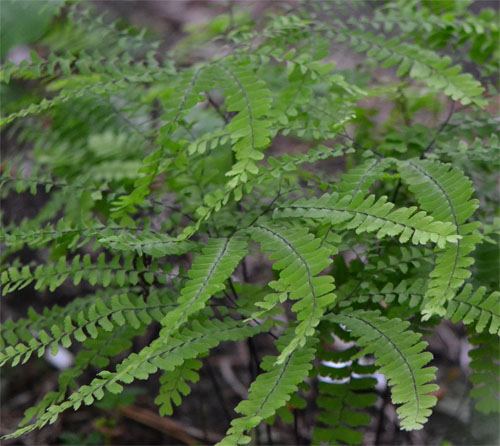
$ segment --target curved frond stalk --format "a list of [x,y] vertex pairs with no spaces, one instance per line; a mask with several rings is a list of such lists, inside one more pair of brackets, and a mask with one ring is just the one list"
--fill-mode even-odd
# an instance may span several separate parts
[[398,319],[387,319],[376,312],[344,310],[342,313],[328,316],[330,320],[346,326],[357,339],[357,343],[364,348],[358,356],[374,353],[379,371],[385,375],[392,390],[392,400],[394,404],[402,404],[396,409],[403,429],[410,430],[421,429],[431,413],[430,408],[436,404],[437,398],[431,395],[438,387],[434,384],[428,384],[435,379],[436,367],[424,367],[432,358],[432,354],[423,351],[428,343],[421,341],[421,335],[408,330],[409,323]]
[[295,330],[295,335],[281,353],[277,361],[282,364],[295,349],[304,346],[308,338],[314,335],[316,327],[320,321],[326,307],[335,301],[335,296],[332,292],[334,288],[333,277],[328,275],[318,276],[331,262],[329,250],[320,246],[321,240],[316,238],[305,228],[298,228],[288,229],[265,225],[258,225],[249,230],[253,239],[261,244],[263,251],[272,252],[270,259],[276,261],[272,268],[280,271],[279,281],[269,284],[281,293],[288,293],[291,300],[298,300],[291,309],[296,312],[298,324]]
[[276,208],[272,217],[278,219],[294,218],[317,219],[335,225],[341,224],[346,229],[355,229],[356,233],[377,231],[377,238],[399,236],[399,242],[404,243],[410,240],[415,244],[424,244],[431,241],[442,247],[449,243],[456,243],[458,238],[453,232],[454,226],[449,222],[437,221],[422,211],[417,212],[417,207],[407,208],[403,207],[393,210],[394,204],[387,201],[387,197],[383,196],[376,200],[374,194],[364,199],[361,193],[356,196],[334,194],[325,194],[319,198],[302,199],[282,205]]
[[479,223],[465,224],[479,206],[477,200],[470,199],[473,193],[470,180],[466,178],[464,174],[454,167],[436,161],[420,160],[398,161],[398,168],[403,180],[414,194],[421,207],[438,220],[453,224],[455,234],[460,237],[455,245],[448,245],[444,250],[438,251],[435,268],[431,273],[431,277],[426,294],[427,301],[423,309],[424,318],[430,318],[434,313],[444,317],[446,311],[444,305],[454,297],[457,290],[471,274],[469,268],[474,261],[469,255],[481,239],[480,235],[477,230]]

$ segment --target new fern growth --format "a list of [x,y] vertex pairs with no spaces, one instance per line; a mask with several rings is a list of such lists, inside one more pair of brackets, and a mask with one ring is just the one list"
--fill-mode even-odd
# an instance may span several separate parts
[[[6,314],[0,330],[0,363],[5,369],[20,366],[67,348],[76,355],[72,366],[61,373],[57,389],[43,396],[6,438],[17,437],[54,423],[63,412],[89,406],[139,380],[145,380],[160,372],[155,401],[162,416],[172,415],[204,373],[203,358],[221,343],[247,341],[254,337],[269,345],[262,361],[253,349],[251,355],[260,366],[219,445],[251,443],[264,422],[274,426],[277,416],[289,423],[300,409],[315,414],[306,434],[317,444],[360,444],[379,403],[374,374],[384,374],[401,430],[423,429],[437,401],[436,364],[425,340],[442,321],[465,324],[471,345],[470,394],[480,412],[498,412],[498,337],[500,329],[499,270],[487,270],[498,255],[498,189],[494,176],[499,154],[493,100],[497,86],[492,82],[498,63],[498,14],[492,11],[471,12],[458,2],[399,1],[373,5],[332,1],[322,2],[272,2],[256,24],[242,8],[201,27],[167,52],[147,34],[111,21],[78,1],[51,8],[58,26],[48,31],[23,63],[3,62],[1,74],[3,101],[1,121],[5,151],[0,168],[1,195],[6,204],[1,232],[3,305]],[[43,291],[44,302],[24,315],[9,305],[18,296],[37,296]],[[9,203],[18,197],[37,201],[36,212],[9,216]],[[356,69],[337,69],[334,64],[350,50]],[[260,261],[273,277],[267,284],[257,276],[255,264]],[[268,440],[285,441],[272,426]],[[24,5],[36,10],[50,1]],[[393,110],[378,118],[376,108]],[[207,52],[189,51],[202,44]]]

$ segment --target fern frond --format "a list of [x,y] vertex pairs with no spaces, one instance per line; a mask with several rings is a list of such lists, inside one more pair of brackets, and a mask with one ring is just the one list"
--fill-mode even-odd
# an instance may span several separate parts
[[449,319],[454,323],[461,321],[467,326],[475,325],[474,330],[479,333],[483,332],[486,327],[489,333],[500,335],[500,292],[496,291],[488,294],[486,287],[480,287],[474,291],[472,284],[466,284],[464,288],[448,303],[445,318]]
[[60,257],[57,262],[38,265],[33,271],[28,264],[21,267],[12,266],[1,273],[0,278],[4,294],[14,291],[23,289],[33,283],[36,290],[48,288],[52,291],[61,286],[70,277],[74,285],[78,285],[83,279],[92,285],[98,284],[105,287],[114,284],[122,286],[126,284],[137,284],[141,278],[150,285],[157,279],[160,283],[165,283],[165,279],[162,273],[162,267],[155,262],[146,267],[141,259],[133,254],[117,255],[113,257],[111,261],[107,262],[105,253],[101,253],[95,262],[88,253],[81,258],[79,254],[72,258],[71,262],[68,262],[65,256]]
[[[106,300],[97,297],[93,303],[76,312],[78,308],[72,313],[43,321],[35,335],[30,334],[24,320],[17,324],[11,324],[7,331],[2,333],[4,341],[7,345],[0,350],[0,364],[3,365],[10,360],[13,367],[20,363],[25,364],[35,352],[40,358],[49,347],[52,356],[57,353],[60,345],[66,348],[72,345],[74,339],[82,343],[88,338],[97,339],[101,330],[110,332],[126,324],[136,329],[144,325],[149,325],[153,320],[161,321],[170,310],[176,307],[169,296],[152,294],[146,302],[142,297],[125,294],[118,294]],[[22,338],[25,342],[17,343],[18,338]],[[50,322],[50,327],[46,328]]]
[[358,356],[374,353],[379,371],[385,375],[392,390],[392,401],[396,404],[402,404],[396,409],[403,429],[408,430],[421,429],[431,413],[430,408],[436,404],[437,398],[429,394],[437,389],[436,385],[428,383],[435,379],[435,367],[424,367],[432,358],[432,354],[428,352],[422,352],[427,344],[422,341],[419,334],[406,330],[410,323],[396,319],[387,319],[378,312],[356,311],[350,311],[344,310],[342,313],[328,316],[330,320],[346,326],[357,339],[357,343],[364,348]]
[[35,418],[39,417],[51,406],[59,403],[63,401],[68,390],[77,387],[77,380],[90,366],[103,367],[109,365],[109,358],[115,356],[132,346],[131,338],[140,335],[143,330],[144,325],[137,329],[127,325],[125,325],[111,332],[100,330],[97,339],[90,338],[83,342],[84,349],[76,355],[74,365],[60,374],[58,381],[59,388],[56,391],[48,392],[40,402],[26,410],[23,418],[18,427],[23,427]]
[[300,300],[292,306],[292,310],[296,312],[298,324],[295,330],[295,336],[284,349],[277,360],[278,364],[284,362],[296,348],[304,346],[308,338],[315,333],[315,328],[319,323],[327,305],[331,304],[335,300],[335,296],[332,292],[334,288],[333,277],[328,275],[318,276],[331,262],[329,250],[320,246],[321,240],[308,233],[307,228],[297,228],[289,229],[265,225],[257,225],[249,230],[253,239],[261,244],[263,251],[271,252],[270,260],[277,260],[272,267],[280,271],[279,281],[269,284],[281,293],[288,293],[291,300]]
[[271,106],[271,92],[266,88],[266,84],[253,73],[246,64],[234,62],[214,65],[219,73],[218,77],[223,79],[220,85],[225,85],[224,94],[226,98],[225,106],[228,112],[238,112],[231,120],[227,127],[231,134],[232,147],[237,161],[226,175],[234,177],[233,188],[240,182],[245,183],[247,179],[247,172],[257,174],[259,170],[255,162],[263,159],[264,155],[259,150],[269,145],[271,134],[269,120],[264,119]]
[[146,254],[154,258],[159,258],[172,255],[180,255],[197,251],[197,244],[190,241],[179,241],[165,234],[144,231],[134,234],[123,231],[121,234],[105,236],[101,235],[95,239],[100,245],[113,251],[121,251],[125,253],[132,251],[136,252],[140,256]]
[[396,301],[400,304],[407,303],[411,309],[420,305],[424,297],[425,283],[421,278],[416,280],[403,280],[396,284],[388,282],[380,289],[372,283],[363,282],[356,292],[355,296],[344,302],[342,302],[344,307],[353,301],[361,303],[369,302],[377,303],[384,302],[388,304]]
[[188,359],[178,367],[170,371],[164,372],[160,379],[160,386],[159,393],[154,402],[159,405],[159,409],[160,415],[172,415],[173,411],[173,405],[179,406],[183,396],[187,396],[191,391],[188,382],[196,382],[200,379],[197,370],[201,369],[202,363],[196,359]]
[[431,88],[441,91],[454,100],[461,101],[462,105],[474,104],[481,107],[487,103],[481,97],[484,87],[468,73],[462,73],[459,65],[450,66],[452,61],[449,56],[442,57],[433,51],[402,41],[395,36],[389,40],[384,36],[379,36],[372,33],[350,29],[341,21],[337,19],[334,27],[327,28],[333,35],[337,35],[336,40],[340,42],[346,42],[358,52],[366,52],[368,56],[373,58],[385,68],[399,66],[397,75],[402,77],[409,73],[410,77],[425,83]]
[[351,194],[354,198],[360,191],[364,196],[368,192],[370,188],[380,177],[392,162],[390,159],[384,158],[371,158],[358,166],[341,175],[339,183],[339,192],[342,194]]
[[241,238],[235,237],[224,239],[210,239],[200,254],[196,257],[188,274],[189,279],[181,290],[176,309],[168,313],[162,321],[162,327],[161,336],[166,339],[180,327],[187,322],[190,317],[205,307],[207,301],[215,294],[223,290],[225,286],[224,282],[229,278],[247,252],[247,242]]
[[471,274],[468,267],[473,263],[473,259],[468,256],[473,250],[481,238],[477,231],[478,223],[466,224],[467,219],[471,217],[478,206],[477,200],[469,199],[473,193],[471,181],[466,178],[464,174],[454,167],[435,161],[421,160],[399,161],[398,166],[402,179],[408,186],[423,209],[427,211],[437,220],[449,222],[453,225],[455,234],[461,237],[455,245],[449,245],[443,250],[438,252],[435,268],[430,274],[431,279],[426,294],[427,301],[423,310],[424,319],[436,314],[443,316],[445,312],[444,305],[452,299],[458,289]]
[[424,244],[431,241],[441,247],[445,246],[447,242],[456,243],[458,237],[453,234],[453,225],[448,222],[437,221],[422,211],[417,212],[416,207],[394,209],[394,204],[387,201],[387,197],[383,196],[376,200],[374,194],[364,199],[361,193],[355,196],[334,194],[325,194],[319,198],[302,199],[277,207],[273,214],[273,218],[297,218],[318,219],[336,225],[343,223],[346,229],[355,229],[357,233],[377,231],[376,236],[380,238],[387,236],[399,236],[399,242],[404,243],[410,240],[415,244]]
[[116,372],[103,371],[88,385],[82,386],[70,396],[68,400],[48,407],[35,423],[19,429],[4,438],[14,438],[54,422],[60,414],[71,407],[76,410],[84,404],[90,405],[104,396],[105,390],[114,393],[120,393],[124,388],[119,382],[128,384],[136,379],[146,379],[152,374],[160,370],[169,371],[179,366],[186,360],[202,356],[220,343],[229,340],[233,341],[247,338],[268,329],[266,324],[253,327],[228,319],[224,321],[212,320],[201,323],[195,320],[188,328],[184,328],[181,333],[169,338],[169,342],[165,342],[163,338],[159,337],[148,346],[144,348],[137,354],[132,354],[116,366]]
[[393,273],[400,273],[407,274],[410,268],[421,269],[425,269],[427,264],[431,264],[434,254],[432,250],[427,248],[408,246],[399,246],[396,250],[385,253],[381,255],[376,252],[367,254],[368,261],[365,266],[365,271],[377,277],[381,274]]
[[[296,348],[282,361],[277,361],[276,357],[266,356],[261,363],[261,368],[264,370],[251,385],[249,390],[248,399],[241,402],[234,410],[243,417],[233,419],[224,439],[218,445],[223,446],[247,444],[250,439],[245,433],[259,425],[261,421],[274,415],[279,408],[283,407],[290,398],[292,393],[296,392],[299,385],[308,374],[312,367],[310,363],[314,358],[315,350],[307,345],[301,348]],[[286,335],[280,338],[280,345],[285,337],[291,340],[294,332],[289,332],[290,336]]]
[[373,406],[377,399],[376,395],[373,391],[377,380],[373,377],[365,376],[374,372],[374,366],[361,364],[354,358],[358,350],[353,347],[342,351],[328,351],[321,349],[318,354],[322,361],[317,370],[319,382],[318,387],[320,395],[316,401],[321,410],[318,416],[318,421],[328,427],[316,426],[313,433],[314,442],[336,445],[340,442],[351,445],[362,444],[363,434],[358,430],[368,424],[371,417],[362,410]]
[[475,407],[481,412],[487,414],[500,412],[500,366],[497,359],[500,358],[500,344],[497,336],[486,333],[482,333],[470,336],[470,342],[474,347],[469,353],[471,360],[470,366],[472,373],[469,378],[474,386],[470,393],[471,397],[477,400]]

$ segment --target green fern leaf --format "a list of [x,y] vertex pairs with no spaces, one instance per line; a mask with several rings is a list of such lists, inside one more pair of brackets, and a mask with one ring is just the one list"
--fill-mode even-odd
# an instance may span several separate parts
[[443,250],[438,252],[435,268],[430,275],[431,279],[426,294],[427,301],[423,309],[424,318],[430,318],[434,313],[444,317],[445,311],[444,305],[453,298],[457,290],[471,274],[468,267],[473,263],[473,259],[467,256],[474,250],[476,244],[480,241],[480,236],[477,231],[478,223],[466,224],[467,219],[471,217],[477,208],[477,200],[470,200],[473,191],[470,181],[457,169],[437,161],[419,160],[397,162],[404,182],[408,184],[422,208],[427,211],[437,220],[449,222],[453,225],[455,234],[461,237],[455,245],[449,245]]
[[471,397],[477,400],[475,408],[485,414],[500,412],[500,382],[498,378],[500,375],[500,366],[497,361],[500,356],[500,344],[497,336],[486,333],[481,333],[470,337],[470,342],[475,348],[470,351],[469,355],[471,359],[470,367],[472,371],[470,379],[474,386],[470,393]]
[[188,382],[196,383],[199,379],[199,375],[196,371],[201,368],[202,364],[198,359],[188,359],[183,364],[171,371],[164,372],[160,379],[160,385],[159,393],[154,402],[159,405],[160,415],[172,415],[173,411],[173,405],[179,406],[182,400],[182,396],[186,396],[192,391],[187,383]]
[[373,353],[377,359],[376,364],[381,372],[387,377],[388,383],[392,388],[392,402],[400,405],[397,410],[402,429],[409,430],[421,429],[431,413],[430,408],[436,404],[436,397],[428,394],[438,389],[436,385],[428,383],[435,379],[435,367],[424,367],[432,358],[431,353],[421,351],[428,345],[420,340],[421,336],[408,330],[409,323],[398,319],[390,319],[380,316],[380,312],[354,311],[344,310],[341,314],[329,316],[330,320],[345,325],[357,339],[357,343],[364,348],[359,355],[363,355]]
[[[310,362],[314,359],[315,350],[308,346],[297,348],[282,362],[277,361],[276,357],[266,356],[260,364],[265,373],[260,374],[250,387],[248,399],[243,401],[234,410],[243,416],[232,421],[226,436],[218,445],[223,446],[246,444],[251,440],[245,433],[256,427],[262,421],[274,415],[279,408],[283,407],[290,398],[292,393],[297,392],[298,386],[308,374],[312,366]],[[287,345],[282,341],[286,338],[291,339],[294,333],[289,331],[289,334],[281,337],[278,344]]]
[[500,335],[500,292],[496,291],[488,294],[486,287],[481,287],[473,292],[473,288],[471,284],[466,284],[462,291],[458,294],[448,303],[447,310],[445,317],[455,323],[461,320],[466,326],[475,324],[475,328],[476,332],[480,333],[489,326],[488,331],[491,334],[496,334]]
[[215,294],[224,289],[224,283],[232,274],[242,258],[246,255],[247,245],[246,241],[235,236],[227,239],[210,239],[200,255],[196,257],[188,274],[189,279],[181,291],[175,310],[168,313],[162,321],[162,327],[161,336],[166,338],[187,322],[190,317],[205,307],[207,301]]
[[272,218],[300,218],[317,219],[335,225],[343,224],[346,229],[355,229],[356,233],[367,232],[376,232],[377,239],[387,236],[399,236],[399,242],[404,243],[411,239],[413,244],[423,244],[431,241],[443,248],[447,242],[456,243],[458,237],[453,234],[453,225],[448,222],[436,221],[424,212],[416,212],[417,207],[405,208],[400,208],[393,210],[394,204],[387,201],[387,197],[382,197],[375,201],[374,194],[364,199],[361,193],[353,198],[349,195],[325,194],[319,198],[302,199],[277,207]]
[[263,251],[272,252],[271,260],[277,260],[272,267],[280,271],[280,276],[278,282],[269,284],[279,291],[288,293],[291,300],[301,299],[291,308],[297,313],[298,324],[295,330],[295,336],[284,349],[278,359],[278,363],[284,362],[295,348],[304,346],[308,338],[315,333],[315,328],[319,323],[327,305],[331,304],[335,298],[333,292],[333,278],[327,275],[317,276],[331,263],[330,252],[325,248],[320,247],[321,241],[308,232],[306,228],[298,228],[288,229],[270,226],[259,225],[249,230],[253,239],[261,244]]

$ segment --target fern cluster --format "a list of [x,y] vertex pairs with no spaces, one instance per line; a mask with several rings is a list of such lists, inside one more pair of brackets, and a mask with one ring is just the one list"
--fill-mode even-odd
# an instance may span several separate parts
[[[402,430],[422,429],[437,402],[436,368],[423,336],[444,320],[464,323],[473,345],[470,380],[478,411],[499,412],[497,363],[500,308],[497,270],[486,272],[498,254],[498,189],[492,189],[499,151],[492,97],[499,87],[491,81],[498,67],[498,14],[488,9],[473,15],[461,2],[397,1],[377,6],[333,1],[290,4],[276,2],[256,24],[244,13],[236,14],[221,27],[204,26],[167,53],[148,35],[96,15],[86,5],[73,2],[54,11],[58,22],[23,63],[4,62],[1,73],[2,91],[29,84],[31,93],[3,103],[1,123],[6,142],[25,148],[20,154],[7,150],[2,160],[0,182],[3,199],[32,194],[43,204],[31,218],[5,218],[0,237],[3,250],[0,275],[6,307],[23,290],[71,295],[65,306],[55,304],[3,322],[0,337],[0,365],[11,368],[64,348],[76,352],[74,365],[60,374],[58,390],[46,394],[7,438],[16,437],[55,422],[62,412],[94,404],[109,394],[121,393],[125,385],[161,372],[156,400],[161,415],[171,415],[200,377],[201,359],[222,342],[236,342],[266,333],[275,338],[273,354],[266,355],[244,401],[240,402],[221,445],[247,444],[263,421],[271,425],[277,415],[289,423],[289,411],[303,407],[301,396],[313,386],[320,395],[307,403],[318,415],[310,438],[321,444],[360,444],[378,399],[373,373],[385,374]],[[264,264],[276,272],[266,285],[248,271],[260,252],[270,257]],[[356,70],[334,68],[338,50],[351,51],[358,64]],[[394,108],[386,120],[371,120],[368,99]],[[422,124],[419,112],[444,116],[437,125]],[[210,48],[203,57],[186,55],[192,43]],[[146,345],[132,353],[131,344],[146,331],[150,334]],[[35,253],[27,263],[25,250]]]

